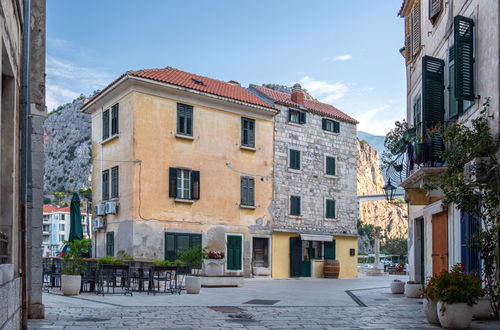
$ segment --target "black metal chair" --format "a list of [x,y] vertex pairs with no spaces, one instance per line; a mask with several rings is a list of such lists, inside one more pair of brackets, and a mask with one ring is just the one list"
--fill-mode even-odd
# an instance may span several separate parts
[[95,262],[87,261],[85,267],[84,272],[82,275],[81,288],[81,292],[94,292],[96,289],[96,285],[98,280],[97,275],[98,271],[97,270],[97,266]]
[[[105,265],[101,265],[98,270],[98,279],[97,283],[96,294],[101,294],[104,296],[105,293],[110,294],[128,294],[132,295],[130,288],[130,267],[127,265],[122,265],[109,264]],[[110,293],[110,287],[113,290]]]
[[163,283],[163,292],[173,293],[172,289],[175,285],[175,281],[176,267],[168,266],[155,266],[153,265],[150,270],[150,284],[148,292],[148,295],[151,291],[154,295],[161,292],[160,284]]

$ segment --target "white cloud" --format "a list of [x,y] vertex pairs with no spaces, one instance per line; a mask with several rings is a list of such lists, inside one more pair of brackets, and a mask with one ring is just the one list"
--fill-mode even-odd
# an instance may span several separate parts
[[344,54],[346,55],[341,55],[334,58],[333,57],[333,61],[346,61],[352,59],[352,55],[348,54]]
[[348,86],[340,82],[332,83],[325,81],[311,79],[308,75],[300,79],[300,84],[311,94],[316,97],[322,102],[326,103],[330,103],[343,97],[344,97],[349,90]]

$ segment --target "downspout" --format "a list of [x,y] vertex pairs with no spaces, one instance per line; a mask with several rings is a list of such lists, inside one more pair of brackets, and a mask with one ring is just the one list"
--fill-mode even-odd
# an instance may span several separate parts
[[31,131],[30,108],[30,100],[31,84],[30,80],[31,50],[31,0],[23,0],[23,20],[22,29],[23,33],[22,70],[22,92],[21,115],[21,184],[20,195],[21,233],[21,256],[22,278],[22,328],[26,330],[29,309],[28,284],[30,280],[31,256],[28,253],[31,242],[31,227],[32,221],[31,217],[32,199],[32,175],[31,152]]

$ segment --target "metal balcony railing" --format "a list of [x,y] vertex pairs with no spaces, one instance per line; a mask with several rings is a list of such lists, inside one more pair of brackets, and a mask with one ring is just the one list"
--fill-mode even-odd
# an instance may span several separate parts
[[6,233],[0,232],[0,264],[2,264],[7,263],[9,258],[8,249],[8,237]]

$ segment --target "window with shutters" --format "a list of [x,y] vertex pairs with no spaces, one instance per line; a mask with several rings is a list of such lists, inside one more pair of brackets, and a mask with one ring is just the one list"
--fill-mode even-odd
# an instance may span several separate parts
[[322,121],[322,128],[323,130],[335,133],[339,133],[340,131],[340,123],[336,121],[329,119],[323,118]]
[[110,118],[110,110],[108,109],[104,111],[102,115],[102,140],[105,140],[109,138],[110,137],[109,132],[110,122],[109,124]]
[[292,109],[289,109],[289,117],[288,119],[290,123],[303,124],[307,123],[306,122],[306,114],[305,112]]
[[301,214],[301,198],[298,196],[291,196],[290,199],[290,215],[295,216],[300,216]]
[[250,177],[241,177],[240,182],[241,180],[241,198],[240,205],[243,206],[254,206],[254,178]]
[[418,56],[421,46],[421,16],[420,1],[416,1],[412,9],[405,18],[405,56],[407,64],[413,61]]
[[111,136],[116,135],[119,133],[119,105],[118,103],[114,105],[113,105],[111,109]]
[[183,251],[196,246],[202,247],[202,234],[182,233],[177,233],[165,232],[165,260],[174,261],[179,259],[180,255]]
[[119,196],[119,168],[120,167],[116,166],[112,168],[111,169],[111,198],[118,198]]
[[331,176],[335,176],[336,174],[336,159],[333,157],[329,156],[325,156],[325,174]]
[[455,85],[454,93],[456,99],[473,101],[475,100],[474,85],[474,21],[470,18],[459,16],[454,17],[454,87]]
[[423,67],[422,69],[423,73],[422,90],[422,115],[424,127],[423,126],[424,134],[428,130],[442,123],[444,119],[444,60],[428,56],[424,56],[422,62]]
[[183,168],[175,168],[171,167],[169,170],[169,196],[181,201],[184,200],[198,200],[200,197],[200,173],[201,172]]
[[255,147],[255,120],[247,118],[242,118],[242,121],[241,126],[242,124],[241,133],[241,142],[242,146],[253,148]]
[[188,105],[179,103],[177,103],[177,134],[192,136],[193,134],[193,106]]
[[106,256],[114,256],[114,232],[107,232],[106,235]]
[[301,165],[300,152],[299,150],[290,149],[289,152],[289,168],[295,170],[299,170],[301,169]]
[[442,10],[442,0],[429,0],[429,18],[433,24],[434,23],[436,22],[438,17]]
[[325,218],[330,219],[334,219],[336,218],[335,201],[336,200],[326,199],[325,204]]
[[109,198],[109,170],[104,170],[102,173],[102,200],[108,200]]

